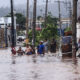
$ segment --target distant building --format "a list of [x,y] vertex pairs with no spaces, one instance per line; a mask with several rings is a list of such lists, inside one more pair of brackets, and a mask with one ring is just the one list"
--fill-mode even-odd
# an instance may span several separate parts
[[[69,18],[64,18],[60,20],[62,21],[61,22],[62,26],[61,25],[62,29],[63,30],[68,27],[72,27],[70,26],[71,22]],[[80,17],[78,18],[77,29],[77,34],[76,32],[77,42],[80,38]]]
[[62,27],[61,25],[62,29],[68,28],[66,27],[70,27],[71,22],[70,19],[71,18],[62,18],[61,21]]
[[[0,36],[0,47],[6,46],[10,45],[11,41],[11,17],[0,17],[0,33],[1,31]],[[16,17],[14,17],[14,24],[15,38],[15,42],[16,40]],[[1,39],[2,39],[2,40],[1,41]]]
[[[67,27],[71,27],[71,20],[68,18],[62,18],[61,21],[61,35],[64,36],[64,31]],[[57,22],[58,26],[58,35],[60,35],[60,30],[59,21]]]
[[[38,31],[42,30],[42,26],[43,28],[42,24],[44,21],[44,19],[39,19],[41,20],[36,20],[36,30]],[[29,29],[32,29],[33,27],[33,20],[31,18],[29,21]]]

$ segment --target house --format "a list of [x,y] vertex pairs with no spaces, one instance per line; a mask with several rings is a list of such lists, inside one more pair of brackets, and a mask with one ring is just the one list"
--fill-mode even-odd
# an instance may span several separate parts
[[[38,31],[42,30],[42,24],[44,21],[44,19],[40,18],[42,19],[37,20],[39,19],[36,19],[36,30]],[[29,21],[29,29],[32,29],[33,25],[33,20],[31,18]]]
[[[11,17],[0,17],[0,47],[6,47],[10,45],[11,41]],[[14,34],[15,38],[15,42],[16,40],[16,17],[14,17],[14,26],[15,36]]]

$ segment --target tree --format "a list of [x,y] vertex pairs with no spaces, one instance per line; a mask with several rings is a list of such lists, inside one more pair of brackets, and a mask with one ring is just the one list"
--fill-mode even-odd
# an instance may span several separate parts
[[[48,27],[44,28],[43,29],[41,32],[41,38],[43,39],[48,38],[49,39],[56,38],[57,34],[57,24],[58,18],[52,16],[51,14],[52,13],[48,14],[47,18],[47,22],[46,26]],[[43,27],[44,25],[46,23],[43,23]]]
[[[36,37],[35,35],[36,44],[35,42],[36,46],[38,42],[39,42],[40,38],[40,32],[39,31],[35,31]],[[31,41],[32,43],[32,33],[33,35],[32,30],[29,30],[28,35],[30,43]]]
[[55,26],[52,24],[47,24],[47,27],[42,30],[41,35],[42,35],[41,38],[43,39],[47,39],[45,38],[49,39],[56,38],[57,34],[57,26]]
[[[40,40],[48,39],[51,40],[52,38],[56,38],[57,36],[57,21],[58,19],[54,17],[53,17],[50,15],[48,15],[47,18],[47,25],[46,23],[47,27],[45,28],[46,27],[42,28],[42,31],[35,31],[36,38],[35,36],[36,40],[35,38],[36,42],[36,46],[37,44]],[[29,40],[32,40],[32,31],[33,30],[29,31],[28,35],[29,33]],[[44,27],[44,22],[43,25]]]
[[20,13],[16,13],[15,16],[17,17],[16,21],[19,26],[20,29],[24,29],[25,23],[26,22],[26,18],[24,17],[25,16]]
[[[57,24],[58,18],[52,16],[51,13],[48,13],[46,25],[49,24],[54,24],[52,25],[57,26]],[[45,26],[44,27],[45,21],[42,25],[43,25],[44,28]]]
[[[25,16],[20,13],[17,13],[15,14],[16,18],[16,23],[19,25],[19,29],[25,29],[24,25],[25,26],[26,19]],[[9,13],[9,14],[4,17],[11,17],[11,13]]]
[[39,21],[41,17],[42,18],[41,16],[38,16],[37,18]]

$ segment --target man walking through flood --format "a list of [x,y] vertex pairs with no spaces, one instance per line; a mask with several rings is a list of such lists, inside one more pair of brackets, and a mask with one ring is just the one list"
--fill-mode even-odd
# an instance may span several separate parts
[[38,54],[44,54],[45,49],[44,48],[43,41],[40,41],[40,43],[37,48],[37,50]]

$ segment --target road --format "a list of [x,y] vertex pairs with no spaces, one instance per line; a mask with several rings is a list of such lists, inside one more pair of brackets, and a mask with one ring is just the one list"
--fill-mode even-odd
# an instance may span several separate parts
[[64,59],[64,60],[61,58],[57,56],[55,56],[52,54],[47,54],[44,56],[27,56],[25,55],[21,57],[20,56],[12,57],[11,55],[10,48],[5,50],[0,50],[0,80],[80,80],[80,61],[78,58],[78,64],[76,65],[73,64],[71,60],[72,59]]

